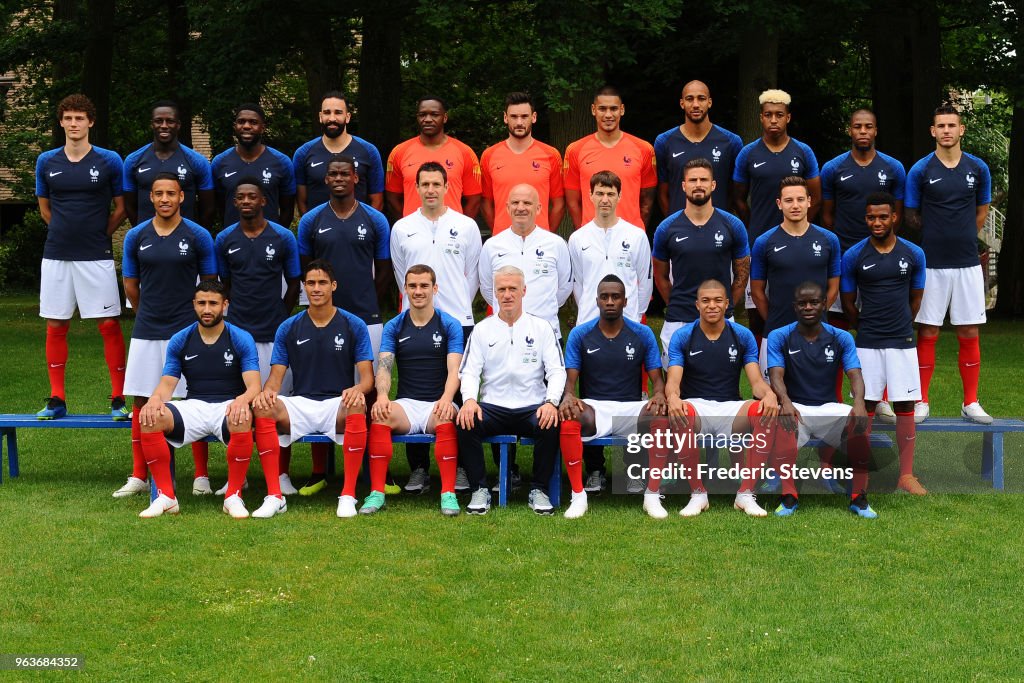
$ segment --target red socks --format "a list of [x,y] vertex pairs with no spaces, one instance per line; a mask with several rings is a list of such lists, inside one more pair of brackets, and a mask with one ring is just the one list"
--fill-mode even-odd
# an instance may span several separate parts
[[255,418],[255,440],[269,495],[282,497],[279,478],[279,456],[280,450],[275,419],[267,417]]
[[[170,498],[175,500],[174,482],[170,472],[170,451],[163,432],[140,433],[140,451],[144,452],[143,469],[148,463],[158,492]],[[143,470],[143,476],[138,478],[144,478],[145,474]]]
[[[133,409],[131,421],[131,444],[133,467],[133,471],[132,476],[138,479],[146,480],[147,475],[147,465],[142,446],[142,434],[139,419],[139,412],[142,406],[136,404]],[[165,438],[161,432],[161,439]]]
[[913,468],[916,438],[916,426],[914,420],[914,412],[896,412],[896,436],[900,466],[900,476],[913,475]]
[[437,424],[436,430],[435,457],[441,477],[441,493],[454,493],[457,474],[457,459],[458,451],[455,424],[451,422]]
[[851,494],[851,500],[862,494],[866,494],[868,483],[868,469],[871,461],[870,438],[873,413],[869,412],[867,426],[863,434],[857,434],[851,431],[847,438],[847,453],[849,466],[853,469],[853,474]]
[[104,346],[104,355],[111,381],[111,395],[115,397],[122,396],[124,392],[124,385],[126,361],[125,343],[120,325],[116,320],[108,319],[98,323],[98,329],[102,337]]
[[290,469],[291,453],[291,445],[278,448],[280,452],[279,463],[279,469],[281,474],[288,474]]
[[310,444],[312,463],[312,475],[318,475],[325,478],[327,469],[327,461],[330,445],[325,443],[315,443]]
[[[793,432],[783,429],[780,424],[775,430],[775,435],[773,453],[773,467],[778,474],[781,484],[782,495],[791,495],[798,499],[798,492],[792,476],[787,476],[786,472],[791,472],[796,462],[798,453],[797,442],[797,432]],[[780,466],[784,464],[790,466],[784,471]]]
[[253,445],[253,435],[251,431],[244,431],[231,434],[229,443],[226,450],[228,470],[228,483],[225,498],[240,493],[243,486],[251,458]]
[[958,362],[963,388],[963,404],[968,405],[978,401],[978,386],[980,370],[980,346],[978,337],[968,338],[958,337],[959,347]]
[[191,444],[191,448],[195,471],[195,477],[208,477],[209,443],[201,441],[196,441]]
[[367,438],[366,418],[365,414],[347,415],[345,422],[344,441],[343,445],[344,453],[344,472],[342,496],[355,496],[357,482]]
[[929,403],[929,388],[934,370],[936,355],[936,347],[937,337],[926,337],[919,334],[917,344],[917,350],[922,396],[922,402]]
[[583,468],[582,459],[583,445],[581,439],[581,423],[575,420],[567,420],[562,422],[559,428],[559,441],[561,450],[572,492],[579,493],[583,491]]
[[746,467],[751,470],[751,476],[742,480],[738,491],[753,491],[757,481],[757,475],[765,465],[771,452],[774,442],[774,433],[777,428],[777,419],[773,419],[767,427],[761,425],[761,416],[759,412],[759,403],[756,399],[748,409],[747,414],[751,429],[751,434],[753,438],[753,445],[747,449]]
[[45,354],[47,363],[50,386],[50,395],[64,400],[66,396],[65,391],[65,370],[68,357],[68,349],[67,336],[70,325],[52,326],[48,324],[46,330]]
[[[388,468],[393,454],[392,441],[392,430],[387,425],[375,423],[370,425],[368,444],[369,464],[371,491],[384,493]],[[348,474],[348,457],[346,448],[346,478]],[[346,447],[348,443],[348,429],[346,429]]]

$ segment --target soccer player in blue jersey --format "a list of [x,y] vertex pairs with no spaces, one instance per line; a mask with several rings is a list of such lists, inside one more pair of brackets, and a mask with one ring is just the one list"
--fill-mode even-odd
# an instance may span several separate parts
[[[308,434],[325,434],[338,444],[344,444],[344,483],[337,509],[337,517],[353,517],[357,514],[355,492],[367,436],[365,395],[373,389],[372,352],[366,326],[360,318],[335,306],[331,298],[338,285],[332,266],[324,260],[313,260],[303,268],[303,283],[310,304],[307,310],[285,320],[276,331],[270,377],[253,403],[257,447],[261,455],[270,452],[272,464],[278,461],[280,445],[287,445]],[[287,369],[292,370],[293,390],[289,397],[280,393]],[[283,508],[286,504],[281,497],[279,505]]]
[[[807,191],[810,197],[808,216],[812,222],[820,207],[821,189],[818,164],[814,153],[806,144],[789,136],[787,131],[791,116],[790,110],[791,98],[784,90],[766,90],[759,96],[760,116],[763,132],[761,138],[745,146],[737,157],[734,170],[732,195],[736,215],[745,222],[751,246],[766,231],[779,224],[783,217],[777,201],[779,184],[785,177],[798,176],[806,180]],[[752,297],[748,296],[746,303],[751,329],[759,339],[767,334],[762,316]]]
[[155,213],[149,194],[153,180],[160,172],[176,173],[185,193],[185,200],[181,212],[183,216],[201,224],[209,229],[213,225],[215,201],[211,164],[205,157],[179,142],[178,138],[181,124],[178,104],[168,100],[162,100],[155,103],[151,109],[151,126],[153,133],[153,141],[127,156],[124,165],[125,207],[129,221],[134,226],[153,217]]
[[[240,495],[252,453],[253,443],[250,404],[260,390],[259,371],[256,349],[252,336],[242,329],[223,321],[228,302],[224,285],[216,281],[202,281],[196,288],[193,305],[198,320],[170,338],[160,382],[140,412],[142,450],[155,481],[158,496],[139,516],[146,518],[179,512],[170,465],[171,458],[168,442],[175,448],[212,436],[227,444],[228,481],[222,510],[237,520],[250,516]],[[182,376],[189,382],[186,400],[170,401]],[[253,513],[254,518],[264,516],[262,507]]]
[[982,424],[990,424],[993,420],[978,402],[978,385],[981,358],[978,327],[986,322],[985,279],[979,259],[977,236],[984,226],[991,201],[991,176],[986,162],[961,150],[961,140],[966,130],[957,109],[947,105],[935,109],[931,133],[936,141],[936,150],[914,164],[908,175],[906,193],[906,218],[909,226],[920,231],[922,237],[921,246],[927,258],[927,283],[916,321],[919,325],[917,346],[921,381],[922,399],[915,407],[915,419],[924,421],[930,413],[928,391],[934,369],[936,341],[947,312],[955,329],[959,345],[958,363],[963,389],[962,416]]
[[658,201],[663,215],[667,216],[683,209],[686,204],[684,181],[684,170],[689,161],[696,159],[707,159],[711,164],[716,187],[713,193],[713,204],[724,209],[731,206],[729,191],[736,158],[743,146],[741,137],[711,122],[708,113],[712,106],[712,100],[708,85],[698,80],[687,82],[682,89],[680,107],[684,111],[685,120],[681,125],[670,129],[657,137],[654,144],[658,177]]
[[697,157],[687,162],[683,178],[683,188],[686,200],[685,207],[665,218],[654,233],[653,261],[655,285],[667,305],[660,339],[667,354],[668,345],[675,331],[698,318],[696,303],[697,287],[708,279],[731,283],[727,317],[733,317],[733,307],[744,300],[750,269],[750,253],[746,229],[738,218],[716,206],[714,199],[716,185],[713,162]]
[[348,132],[346,127],[352,119],[346,95],[339,91],[331,91],[324,94],[318,114],[322,135],[305,143],[297,149],[293,156],[292,161],[296,185],[296,204],[300,216],[329,200],[329,189],[326,183],[327,164],[334,155],[343,154],[352,158],[361,181],[356,186],[356,198],[379,211],[383,211],[384,171],[380,153],[373,144]]
[[234,191],[240,178],[255,175],[260,178],[267,201],[264,212],[267,219],[285,226],[290,226],[293,219],[296,189],[296,183],[291,159],[281,152],[264,144],[262,137],[266,128],[266,116],[259,104],[247,103],[238,106],[234,111],[233,129],[237,144],[214,157],[212,164],[212,169],[217,199],[217,209],[220,214],[222,225],[230,225],[238,221],[239,217],[234,205]]
[[[566,383],[559,408],[560,418],[560,445],[572,491],[571,503],[564,516],[571,519],[583,516],[589,507],[583,481],[583,441],[611,435],[626,436],[638,432],[638,420],[648,425],[647,429],[667,429],[666,406],[659,348],[653,331],[644,324],[623,317],[627,301],[625,284],[617,275],[607,274],[598,284],[595,296],[599,313],[598,317],[579,324],[569,334],[565,353]],[[651,400],[644,400],[636,379],[645,370],[652,387]],[[574,394],[578,380],[580,387],[580,398]]]
[[[291,313],[296,304],[301,273],[297,243],[294,235],[285,227],[267,220],[262,213],[266,201],[259,178],[249,176],[241,178],[235,190],[234,203],[240,217],[239,222],[228,227],[216,237],[215,246],[219,277],[231,290],[231,304],[227,314],[228,321],[253,335],[258,353],[261,384],[269,378],[270,362],[275,334],[279,326]],[[284,496],[298,493],[287,476],[290,447],[282,447],[280,484]],[[285,394],[291,390],[291,376],[286,374],[282,389]],[[282,279],[287,283],[282,296]]]
[[[179,209],[185,198],[176,174],[161,173],[154,179],[149,196],[157,212],[153,218],[131,229],[125,237],[122,260],[122,271],[125,293],[137,313],[127,360],[125,391],[133,396],[132,433],[133,472],[124,486],[114,493],[114,497],[123,497],[146,491],[146,463],[141,446],[140,411],[159,382],[170,337],[193,322],[195,315],[192,303],[197,279],[215,279],[217,271],[213,240],[206,229],[181,215]],[[199,494],[212,493],[208,479],[194,483],[193,492]],[[186,390],[185,381],[175,388],[175,396],[183,396]]]
[[[869,441],[870,422],[864,400],[865,390],[857,349],[849,332],[824,324],[822,320],[827,308],[824,290],[816,281],[806,281],[795,287],[794,300],[798,321],[772,331],[768,338],[768,361],[771,386],[780,401],[779,428],[774,430],[773,454],[780,467],[783,496],[775,511],[776,516],[790,516],[797,510],[799,494],[792,475],[799,447],[812,438],[819,438],[834,447],[846,449],[852,476],[849,510],[861,518],[876,518],[877,514],[867,502],[868,468],[871,456]],[[849,379],[853,396],[853,406],[834,402],[834,377],[837,366],[841,366]]]
[[925,255],[919,247],[895,235],[898,218],[898,200],[889,192],[875,192],[866,197],[865,219],[871,236],[854,245],[844,253],[842,266],[841,297],[851,328],[857,330],[856,343],[864,380],[866,405],[869,416],[873,415],[887,387],[895,410],[897,443],[900,465],[898,488],[917,495],[924,495],[926,491],[913,474],[915,437],[914,404],[920,397],[920,381],[912,321],[919,311],[925,286]]
[[[345,273],[345,285],[334,290],[333,299],[334,305],[360,318],[368,328],[374,355],[379,351],[383,327],[379,302],[385,299],[389,287],[391,274],[390,251],[390,230],[386,217],[371,206],[358,200],[355,193],[360,179],[354,158],[339,154],[328,161],[325,181],[330,191],[330,200],[312,209],[301,218],[298,230],[299,259],[305,264],[314,259],[325,259],[337,273]],[[326,450],[319,444],[313,444],[313,473],[309,483],[300,490],[301,495],[312,495],[322,489],[326,470]]]
[[[457,516],[460,510],[455,493],[457,465],[457,438],[453,421],[458,409],[454,402],[460,384],[458,372],[463,350],[462,328],[456,319],[434,307],[434,298],[438,290],[435,272],[426,264],[415,264],[406,271],[403,293],[407,303],[405,310],[385,325],[376,376],[377,399],[371,408],[371,424],[369,434],[369,459],[371,492],[360,509],[360,514],[372,514],[384,507],[386,475],[393,451],[392,434],[436,434],[435,454],[441,477],[441,512],[447,516]],[[389,397],[392,381],[392,370],[397,364],[399,379],[396,399],[392,402]]]
[[461,390],[464,401],[456,419],[458,443],[472,491],[471,499],[466,509],[469,514],[486,514],[490,507],[491,495],[487,489],[481,439],[491,435],[512,434],[531,437],[535,440],[533,469],[529,505],[536,514],[553,515],[553,507],[545,491],[555,467],[559,443],[558,418],[558,401],[562,397],[566,377],[562,353],[550,324],[544,319],[525,312],[523,302],[527,287],[525,274],[516,266],[504,265],[493,274],[493,285],[498,312],[477,324],[466,348],[460,370]]
[[40,285],[40,316],[47,321],[45,349],[50,388],[49,398],[37,417],[44,420],[63,417],[67,414],[65,379],[70,321],[77,306],[81,318],[95,318],[103,340],[105,358],[111,381],[111,415],[114,420],[129,419],[124,397],[125,348],[123,334],[118,322],[121,306],[110,237],[125,218],[122,190],[122,165],[117,153],[90,145],[89,132],[96,119],[95,107],[85,95],[73,94],[63,99],[58,106],[58,121],[65,134],[66,145],[43,153],[38,157],[35,173],[37,199],[41,217],[48,227],[41,268]]
[[[897,201],[895,214],[897,222],[902,215],[906,173],[902,163],[876,149],[877,121],[873,112],[867,109],[858,109],[851,114],[847,131],[851,138],[851,149],[828,161],[821,169],[822,197],[821,225],[837,234],[843,253],[855,244],[870,235],[863,216],[866,197],[871,194],[882,191],[891,193]],[[849,326],[840,302],[836,300],[830,308],[829,323],[846,330]],[[883,420],[894,422],[895,416],[886,400],[879,400],[875,413]],[[841,400],[842,376],[838,375],[837,400]]]
[[[781,223],[758,237],[754,244],[751,260],[751,296],[764,323],[765,340],[772,330],[794,322],[796,315],[791,303],[795,285],[809,279],[818,282],[827,293],[827,302],[829,307],[838,297],[841,270],[841,253],[838,240],[835,234],[811,223],[809,217],[810,197],[806,180],[798,176],[789,176],[782,180],[777,191],[777,206],[783,215]],[[765,344],[762,340],[762,368],[767,379]]]
[[[686,437],[679,454],[691,487],[691,498],[679,514],[685,517],[697,516],[709,507],[708,495],[699,472],[699,452],[694,434],[733,440],[735,435],[753,435],[745,462],[749,472],[740,484],[733,506],[751,516],[763,517],[768,513],[758,505],[754,492],[758,471],[763,467],[770,451],[770,427],[779,407],[776,396],[758,371],[756,340],[747,328],[725,318],[729,302],[725,284],[710,278],[698,286],[695,305],[700,317],[674,332],[667,350],[668,361],[666,387],[668,413],[675,423],[676,432],[681,428]],[[652,470],[644,500],[644,510],[653,518],[665,518],[668,514],[661,505],[659,469],[665,466],[665,454],[659,458],[652,452]],[[744,372],[751,386],[754,400],[744,400],[739,393],[740,373]]]

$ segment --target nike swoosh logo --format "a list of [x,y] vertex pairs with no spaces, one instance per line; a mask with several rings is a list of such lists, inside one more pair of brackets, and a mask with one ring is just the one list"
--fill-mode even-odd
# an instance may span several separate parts
[[786,248],[789,245],[785,245],[778,247],[774,247],[773,250],[774,252],[778,252]]
[[795,354],[800,352],[801,350],[802,349],[798,349],[796,350],[788,350],[788,354],[791,355],[795,355]]
[[689,352],[689,355],[692,357],[700,354],[703,353],[703,350],[698,350],[700,351],[693,351]]
[[329,231],[333,229],[333,227],[327,227],[329,228],[324,228],[318,229],[318,234],[322,234]]
[[141,246],[139,247],[139,251],[142,251],[147,249],[154,245],[151,244],[146,244],[148,245]]
[[673,153],[671,158],[675,158],[685,153],[685,151],[683,152]]
[[54,177],[63,173],[63,171],[58,171],[56,172],[51,172],[49,173],[49,177]]
[[237,172],[237,171],[233,172],[226,172],[224,175],[225,178],[230,177],[238,173]]
[[754,163],[753,166],[754,168],[758,168],[763,165],[767,163],[768,162],[762,162],[758,163]]
[[185,360],[188,361],[194,359],[198,357],[198,354],[196,354],[191,356],[187,355],[185,356]]
[[600,348],[595,349],[591,349],[587,348],[586,350],[587,354],[591,354],[596,352],[600,350]]
[[867,265],[869,264],[864,264],[862,267],[863,270],[868,270],[876,266],[878,264],[873,264]]
[[[387,457],[386,455],[374,455],[370,454],[370,459],[383,459]],[[357,449],[346,449],[354,452],[355,451],[359,449]]]
[[496,257],[501,258],[507,255],[509,253],[507,252],[503,253],[500,253],[496,255],[498,256]]
[[981,363],[965,363],[965,366],[969,367],[973,367],[978,365]]
[[310,339],[306,338],[308,339],[300,340],[299,339],[296,343],[297,345],[301,345],[309,341]]
[[852,173],[851,175],[845,176],[841,176],[840,179],[841,182],[845,181],[853,177],[854,177]]
[[581,248],[581,251],[585,251],[590,248],[591,245],[589,245]]
[[441,461],[448,461],[457,459],[457,456],[443,456]]
[[322,162],[314,162],[310,164],[310,167],[313,168],[318,167],[318,166],[323,164],[324,162],[320,161]]
[[346,447],[345,450],[352,453],[360,452],[363,450],[360,448],[350,448]]
[[273,450],[274,449],[269,449],[267,450],[259,451],[258,454],[260,456],[271,453]]
[[493,347],[497,342],[493,342],[489,344],[489,347]]
[[419,233],[415,232],[413,233],[409,233],[408,232],[407,237],[411,237],[416,235]]
[[103,306],[103,310],[107,310],[113,307],[112,303],[111,305],[107,305]]
[[399,344],[400,343],[405,341],[411,338],[411,336],[406,336],[408,337],[400,338],[398,340]]
[[943,178],[938,178],[936,179],[929,179],[929,184],[933,184],[941,181],[942,179]]
[[51,368],[55,368],[62,367],[65,365],[63,364],[55,364],[51,363],[49,366]]
[[236,462],[249,462],[250,460],[250,458],[237,458],[238,457],[234,458],[235,463]]
[[230,254],[236,253],[237,252],[241,250],[241,248],[237,248],[233,249],[229,249],[227,253]]
[[676,237],[675,240],[676,243],[683,241],[690,238],[688,237],[690,236],[685,236],[681,237]]
[[569,466],[573,466],[577,465],[582,461],[578,460],[576,460],[568,463]]
[[148,171],[151,170],[151,167],[147,167],[145,168],[141,168],[139,169],[139,173],[143,173]]

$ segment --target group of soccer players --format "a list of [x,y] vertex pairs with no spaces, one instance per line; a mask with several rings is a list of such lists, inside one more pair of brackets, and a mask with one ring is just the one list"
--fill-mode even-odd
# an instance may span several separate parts
[[[195,495],[211,494],[205,438],[229,443],[224,511],[234,517],[250,516],[241,497],[253,444],[259,453],[269,493],[252,517],[269,517],[287,510],[285,495],[318,493],[326,484],[327,446],[313,443],[313,477],[299,490],[289,480],[291,442],[318,433],[344,445],[344,480],[337,516],[375,513],[386,504],[393,434],[435,434],[443,514],[460,514],[456,490],[470,493],[466,512],[483,515],[490,507],[481,440],[496,433],[529,436],[535,443],[529,507],[542,515],[554,512],[545,490],[561,450],[573,492],[567,518],[585,514],[588,495],[606,488],[603,451],[584,442],[642,429],[689,435],[754,435],[734,505],[752,516],[765,516],[753,489],[766,461],[794,463],[798,447],[815,438],[827,465],[838,447],[846,452],[854,476],[826,484],[849,495],[851,512],[873,518],[866,496],[871,415],[895,421],[900,463],[899,489],[925,494],[913,473],[914,423],[926,418],[936,338],[948,310],[959,339],[964,418],[990,423],[978,400],[978,326],[985,321],[985,299],[976,241],[990,202],[990,177],[984,162],[960,150],[964,127],[955,108],[939,107],[931,123],[937,149],[906,172],[900,162],[875,150],[876,119],[864,108],[850,116],[851,149],[820,167],[810,147],[788,136],[791,97],[778,89],[760,94],[762,137],[748,145],[710,120],[709,87],[694,80],[682,89],[683,123],[649,144],[620,130],[625,107],[617,90],[604,86],[593,98],[596,132],[569,145],[564,156],[531,136],[537,114],[528,94],[509,94],[503,115],[510,135],[481,156],[445,132],[448,112],[442,99],[426,96],[416,104],[419,135],[396,146],[384,167],[374,145],[346,132],[351,115],[343,93],[326,93],[319,113],[322,135],[299,148],[292,159],[263,143],[266,116],[259,104],[242,104],[234,114],[235,145],[209,161],[179,142],[180,114],[172,101],[152,107],[153,142],[124,159],[88,143],[96,109],[82,94],[65,97],[57,111],[67,144],[40,155],[36,170],[38,205],[49,228],[41,271],[40,315],[47,320],[46,353],[51,389],[40,420],[65,416],[64,370],[71,315],[98,319],[110,375],[113,420],[132,420],[132,473],[115,498],[146,492],[151,473],[159,493],[142,517],[178,512],[167,445],[193,444]],[[663,518],[660,476],[672,453],[657,446],[631,484],[651,517]],[[137,317],[127,355],[117,318],[122,312],[110,237],[126,217],[132,222],[121,256],[124,292]],[[692,490],[683,516],[695,516],[709,506],[694,438],[677,451]],[[430,489],[428,445],[409,444],[410,494]],[[654,286],[667,304],[660,346],[644,317]],[[562,352],[558,312],[571,294],[580,314]],[[783,474],[778,516],[796,511],[799,493],[792,476]],[[400,292],[400,314],[385,325],[380,312],[393,276]],[[355,490],[365,456],[371,492],[357,512]],[[903,213],[922,236],[922,248],[896,235]],[[478,290],[495,315],[475,324],[472,305]],[[555,232],[566,211],[576,229],[567,242]],[[655,198],[667,217],[647,236]],[[749,329],[732,320],[740,301],[746,305]],[[754,399],[740,397],[740,372],[748,376]],[[852,389],[852,406],[841,400],[844,371]],[[493,236],[483,243],[477,215],[481,214]],[[210,236],[216,213],[225,229]],[[388,399],[397,366],[397,399]],[[298,236],[288,228],[299,208]]]

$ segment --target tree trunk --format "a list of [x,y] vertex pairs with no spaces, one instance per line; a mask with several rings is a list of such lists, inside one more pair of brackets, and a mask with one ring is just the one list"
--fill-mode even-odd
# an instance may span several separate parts
[[[328,15],[303,23],[305,37],[302,43],[305,47],[301,54],[302,65],[306,76],[308,101],[310,106],[310,112],[319,112],[322,95],[329,90],[344,90],[344,70],[339,59],[339,46],[334,44],[331,27],[331,19]],[[309,118],[311,135],[319,135],[321,131],[316,115]]]
[[358,128],[360,135],[377,146],[385,161],[391,150],[402,140],[402,115],[401,56],[402,40],[401,21],[395,18],[405,16],[408,3],[403,0],[388,0],[364,12],[359,75],[358,108]]
[[[51,132],[54,147],[62,146],[65,142],[65,136],[56,117],[56,110],[59,100],[71,93],[60,91],[72,78],[74,74],[75,61],[74,56],[70,51],[55,51],[51,58],[53,66],[53,80],[56,87],[52,91],[49,113],[53,122]],[[77,3],[73,0],[56,0],[53,5],[53,19],[55,24],[74,22]]]
[[[1017,98],[1014,108],[1010,142],[1010,153],[1008,165],[1009,186],[1005,203],[1006,219],[998,261],[996,313],[1003,316],[1019,316],[1024,310],[1024,239],[1024,96]],[[1018,53],[1016,59],[1024,65],[1024,57]]]
[[86,5],[88,37],[83,58],[82,84],[84,93],[92,100],[96,108],[97,118],[90,135],[90,140],[101,147],[109,147],[109,124],[111,80],[113,49],[115,4],[114,0],[88,0]]
[[[567,145],[587,135],[595,132],[596,126],[594,118],[591,112],[591,105],[593,101],[593,88],[582,88],[571,95],[566,104],[568,108],[550,112],[550,129],[551,137],[550,144],[560,151],[564,155]],[[563,237],[567,237],[573,230],[571,220],[567,210],[558,231]],[[589,201],[586,197],[588,193],[584,192],[584,201]]]
[[778,35],[774,32],[767,32],[759,28],[752,28],[741,40],[739,56],[739,72],[737,92],[737,131],[744,142],[750,142],[760,137],[762,133],[758,97],[764,90],[777,87],[778,71]]
[[901,161],[909,168],[917,159],[912,141],[916,122],[911,108],[907,108],[905,84],[912,80],[909,52],[912,32],[910,24],[911,12],[905,7],[877,0],[868,14],[865,23],[869,51],[873,108],[879,123],[877,144],[879,149]]
[[169,81],[169,91],[172,98],[177,102],[179,109],[180,128],[179,137],[182,144],[192,146],[192,108],[190,98],[186,96],[187,89],[185,79],[190,75],[185,71],[184,59],[189,39],[189,21],[186,0],[166,0],[168,20],[167,74]]
[[935,143],[929,132],[929,128],[935,108],[947,98],[947,94],[943,92],[941,68],[941,37],[939,25],[939,11],[936,0],[920,0],[915,6],[911,32],[912,58],[912,128],[913,157],[908,165],[935,150]]

